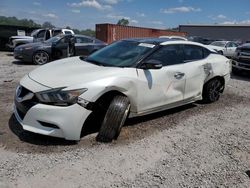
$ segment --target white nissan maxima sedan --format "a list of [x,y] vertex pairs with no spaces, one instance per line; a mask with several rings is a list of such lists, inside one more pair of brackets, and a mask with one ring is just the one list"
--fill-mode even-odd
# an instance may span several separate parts
[[101,119],[100,129],[95,140],[102,142],[110,142],[118,137],[122,127],[128,117],[140,116],[168,109],[202,100],[208,103],[217,101],[224,89],[226,84],[230,77],[231,64],[227,58],[221,55],[201,44],[187,41],[178,41],[171,39],[155,38],[143,39],[128,39],[116,42],[94,53],[86,58],[81,57],[77,57],[62,59],[40,67],[31,72],[22,78],[16,90],[14,113],[17,119],[25,130],[45,135],[64,138],[68,140],[80,140],[82,131],[86,128],[85,123],[91,114]]

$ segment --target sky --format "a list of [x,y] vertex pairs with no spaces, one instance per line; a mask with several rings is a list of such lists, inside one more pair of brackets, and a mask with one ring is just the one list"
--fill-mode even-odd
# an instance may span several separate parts
[[182,24],[212,24],[216,23],[221,24],[250,24],[250,0],[0,0],[0,16],[15,16],[20,19],[23,18],[33,19],[35,22],[40,23],[47,21],[58,27],[63,27],[70,26],[71,28],[84,29],[95,29],[95,24],[102,23],[116,23],[119,19],[124,18],[129,20],[130,25],[142,27],[147,27],[164,29],[176,27]]

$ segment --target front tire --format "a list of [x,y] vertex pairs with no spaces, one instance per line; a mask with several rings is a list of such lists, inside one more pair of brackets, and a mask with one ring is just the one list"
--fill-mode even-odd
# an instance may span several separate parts
[[120,133],[121,129],[125,122],[128,116],[130,109],[130,105],[129,100],[126,96],[116,95],[112,100],[110,104],[106,113],[99,132],[96,138],[96,141],[101,142],[112,142],[113,139],[117,139]]
[[203,92],[203,101],[207,103],[211,103],[216,101],[219,100],[220,96],[224,89],[224,85],[222,81],[220,79],[216,78],[214,79],[213,79],[208,82],[204,85]]
[[35,54],[33,56],[33,63],[37,64],[38,65],[42,65],[48,63],[50,58],[47,52],[43,51],[37,51],[39,52],[35,52]]

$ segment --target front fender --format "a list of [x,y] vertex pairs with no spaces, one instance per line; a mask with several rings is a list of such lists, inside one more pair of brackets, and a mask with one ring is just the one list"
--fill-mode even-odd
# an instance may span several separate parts
[[[85,84],[81,86],[79,85],[74,87],[75,88],[87,88],[88,90],[80,96],[84,99],[91,102],[95,102],[102,96],[106,93],[112,91],[117,91],[123,94],[129,98],[131,105],[131,111],[137,110],[136,107],[137,107],[136,102],[137,93],[136,84],[136,80],[134,80],[130,78],[122,77],[124,78],[118,77],[120,78],[113,77],[111,78],[103,79],[95,81]],[[69,90],[73,88],[72,86],[72,88],[66,88],[69,89]]]

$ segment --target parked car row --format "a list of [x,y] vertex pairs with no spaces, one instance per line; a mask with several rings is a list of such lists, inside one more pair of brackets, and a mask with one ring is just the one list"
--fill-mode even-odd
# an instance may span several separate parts
[[19,60],[26,62],[32,62],[36,64],[41,65],[49,62],[50,61],[62,58],[74,56],[80,56],[78,55],[86,56],[102,48],[107,45],[105,43],[97,39],[90,37],[82,35],[73,35],[58,35],[47,40],[42,42],[31,43],[19,46],[14,49],[14,57]]
[[74,31],[69,29],[59,29],[53,28],[55,29],[40,29],[34,30],[31,34],[31,36],[13,36],[9,38],[9,42],[6,45],[8,48],[13,50],[16,47],[20,45],[27,44],[27,43],[40,42],[47,40],[52,37],[61,34],[74,34]]

